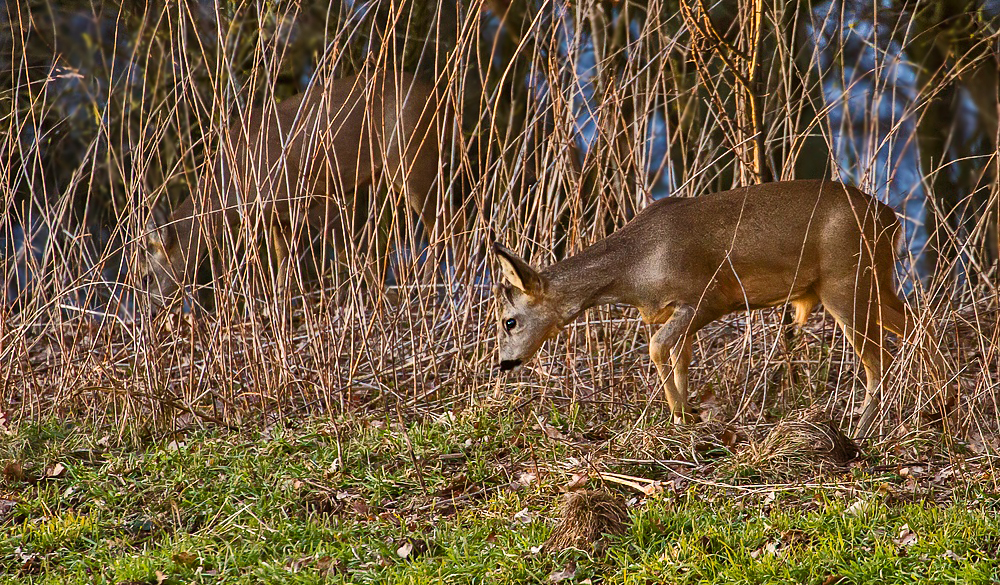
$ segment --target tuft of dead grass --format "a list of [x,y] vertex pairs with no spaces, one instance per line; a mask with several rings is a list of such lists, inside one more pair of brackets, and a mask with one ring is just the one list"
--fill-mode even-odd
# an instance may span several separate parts
[[605,535],[619,536],[625,533],[628,519],[628,515],[625,505],[620,496],[605,490],[581,490],[567,493],[560,508],[560,521],[544,545],[544,549],[551,552],[572,548],[597,552],[603,551],[606,546]]
[[841,429],[837,422],[822,408],[812,407],[790,414],[774,426],[762,440],[751,439],[746,447],[734,457],[733,463],[738,468],[749,470],[766,479],[787,480],[816,475],[842,469],[860,454],[859,448]]

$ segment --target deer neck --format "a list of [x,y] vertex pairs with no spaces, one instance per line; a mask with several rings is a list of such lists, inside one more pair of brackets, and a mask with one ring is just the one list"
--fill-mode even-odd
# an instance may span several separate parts
[[576,255],[548,267],[542,272],[548,281],[549,295],[555,299],[558,312],[564,325],[574,320],[587,309],[595,306],[627,302],[622,277],[623,272],[622,259],[618,254],[612,253],[603,246],[604,242],[599,242]]

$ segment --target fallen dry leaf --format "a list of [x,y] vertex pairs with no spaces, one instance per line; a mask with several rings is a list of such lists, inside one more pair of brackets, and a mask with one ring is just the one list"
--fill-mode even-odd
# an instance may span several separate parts
[[576,572],[576,567],[575,563],[571,562],[560,570],[554,571],[549,575],[548,580],[551,583],[558,583],[566,580],[575,578]]
[[662,482],[658,480],[655,480],[650,483],[642,488],[642,493],[649,497],[655,496],[662,493],[664,490]]
[[413,543],[407,542],[398,548],[396,552],[399,557],[404,559],[409,556],[413,549]]
[[566,486],[566,491],[574,491],[579,490],[585,487],[589,480],[589,475],[586,473],[582,473],[580,474],[574,474],[571,480]]
[[18,481],[31,482],[32,480],[29,475],[25,471],[23,465],[17,461],[10,461],[4,466],[3,473],[4,478],[10,481]]
[[523,509],[515,513],[513,517],[514,520],[521,523],[526,524],[530,523],[532,520],[532,514],[528,508],[523,508]]
[[511,483],[511,488],[516,491],[528,486],[529,486],[537,480],[537,475],[530,472],[523,472],[518,475],[515,478]]
[[900,528],[898,537],[893,542],[901,547],[910,547],[918,542],[917,534],[911,530],[907,523]]
[[728,428],[727,428],[721,432],[718,437],[721,443],[728,448],[734,447],[738,441],[738,436],[736,432]]
[[363,500],[358,499],[352,502],[350,507],[352,511],[357,515],[367,518],[371,516],[371,509],[369,505]]
[[857,499],[844,509],[844,513],[849,516],[857,516],[863,513],[867,506],[868,502],[863,499]]
[[322,556],[316,560],[316,565],[319,577],[325,577],[331,575],[342,574],[346,572],[346,567],[341,559],[334,559],[329,556]]
[[4,498],[0,498],[0,524],[3,524],[11,514],[16,506],[18,501]]

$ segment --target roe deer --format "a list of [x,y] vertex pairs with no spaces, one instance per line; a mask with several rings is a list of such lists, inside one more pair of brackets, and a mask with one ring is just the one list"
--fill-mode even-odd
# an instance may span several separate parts
[[[635,306],[646,323],[661,325],[648,345],[675,422],[688,418],[688,372],[694,334],[705,325],[731,312],[791,304],[801,325],[819,301],[835,319],[862,360],[867,379],[866,394],[857,433],[866,434],[879,411],[879,394],[891,357],[884,344],[884,329],[908,337],[917,325],[915,318],[897,295],[894,286],[895,257],[903,233],[892,209],[854,188],[831,182],[805,180],[762,184],[691,198],[667,198],[651,204],[622,228],[572,257],[537,271],[499,243],[493,247],[508,286],[497,284],[493,291],[499,302],[499,368],[505,371],[515,369],[534,354],[542,344],[591,306],[618,303]],[[944,372],[941,355],[931,354],[936,376]]]
[[275,106],[250,110],[246,120],[233,123],[221,142],[217,164],[199,186],[198,194],[187,197],[164,224],[148,226],[147,245],[146,288],[157,309],[183,285],[192,283],[198,264],[210,246],[220,247],[225,229],[234,229],[241,224],[269,229],[270,243],[277,259],[279,294],[289,279],[289,243],[305,224],[332,232],[333,243],[340,249],[351,235],[352,226],[337,222],[337,204],[329,199],[340,194],[344,202],[355,190],[384,176],[392,189],[403,192],[409,208],[418,214],[429,242],[434,240],[436,230],[450,228],[459,234],[464,228],[463,216],[447,201],[439,203],[437,193],[446,190],[437,184],[441,152],[451,144],[451,117],[445,115],[443,99],[437,89],[404,73],[397,79],[386,73],[369,76],[356,76],[318,83],[304,93],[290,98]]

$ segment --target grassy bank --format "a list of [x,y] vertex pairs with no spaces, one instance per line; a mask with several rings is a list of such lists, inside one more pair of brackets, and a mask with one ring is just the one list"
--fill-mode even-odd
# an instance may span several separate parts
[[[24,426],[3,437],[0,452],[4,468],[0,529],[0,577],[3,582],[72,583],[246,583],[390,582],[741,583],[993,582],[997,577],[1000,539],[991,469],[963,445],[955,445],[949,458],[925,456],[936,448],[932,438],[870,448],[867,456],[844,468],[814,475],[804,460],[795,483],[770,483],[739,473],[733,462],[746,444],[718,444],[718,428],[705,425],[690,432],[650,427],[629,436],[555,417],[485,406],[428,420],[405,422],[389,417],[315,422],[256,433],[195,430],[125,442],[98,429],[56,424]],[[599,487],[598,470],[653,481],[645,494],[612,482],[605,487],[626,499],[630,521],[625,535],[612,538],[604,554],[572,550],[552,553],[542,546],[556,521],[560,492],[589,470],[591,487]],[[681,460],[635,459],[653,435],[660,439],[662,457],[696,454]]]

